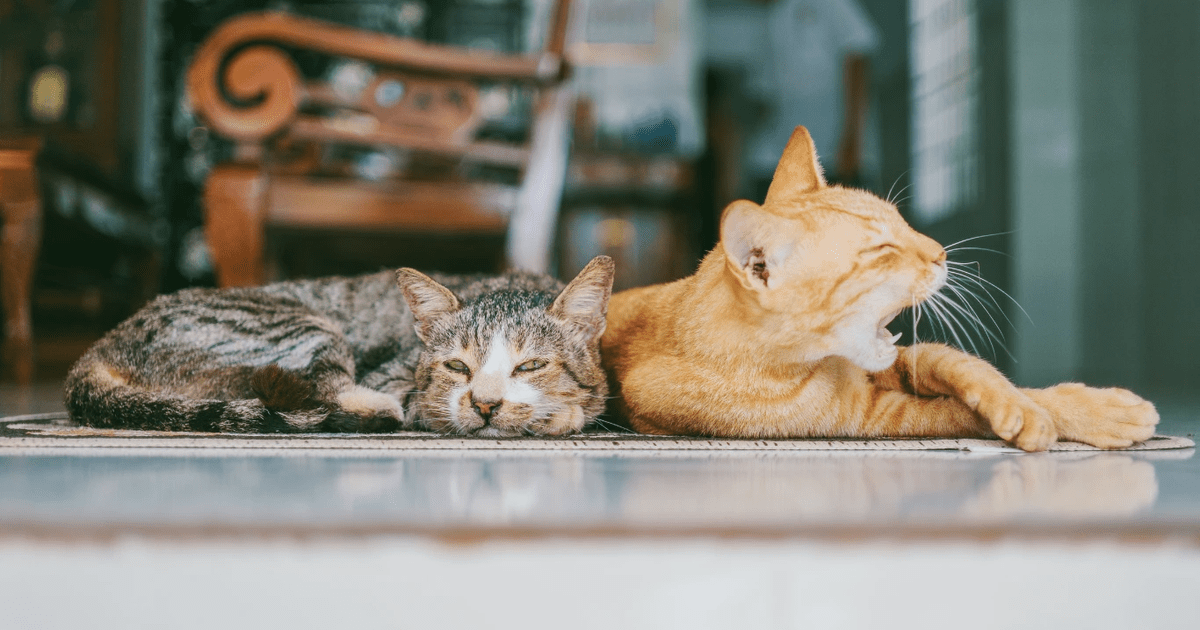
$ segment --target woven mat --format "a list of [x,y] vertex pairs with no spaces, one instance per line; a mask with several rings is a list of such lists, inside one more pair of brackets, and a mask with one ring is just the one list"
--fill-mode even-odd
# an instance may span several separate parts
[[[0,454],[5,449],[69,448],[158,449],[281,449],[415,451],[461,450],[506,451],[578,451],[582,452],[649,451],[935,451],[1022,452],[999,440],[977,439],[782,439],[766,440],[655,436],[615,433],[588,433],[561,438],[542,438],[532,437],[505,439],[447,436],[424,432],[401,432],[385,434],[308,434],[293,436],[144,431],[101,429],[77,426],[70,422],[65,412],[0,418]],[[1125,450],[1148,451],[1194,448],[1194,442],[1187,437],[1157,436]],[[1074,442],[1057,442],[1050,451],[1097,451],[1101,449]]]

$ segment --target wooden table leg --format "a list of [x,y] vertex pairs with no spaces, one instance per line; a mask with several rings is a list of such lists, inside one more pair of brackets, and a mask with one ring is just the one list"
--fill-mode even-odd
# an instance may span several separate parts
[[3,222],[0,228],[0,300],[4,313],[4,329],[3,366],[12,370],[18,384],[30,384],[34,373],[32,324],[31,317],[31,286],[41,238],[41,204],[35,162],[41,141],[28,139],[24,140],[0,140],[0,218]]
[[257,167],[232,164],[225,164],[213,169],[207,180],[204,193],[205,230],[206,238],[212,256],[219,286],[254,286],[263,283],[263,256],[266,189],[266,177]]

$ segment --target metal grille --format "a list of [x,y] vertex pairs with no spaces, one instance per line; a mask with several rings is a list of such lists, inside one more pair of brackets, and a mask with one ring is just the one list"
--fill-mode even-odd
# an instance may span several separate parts
[[977,54],[977,16],[974,0],[910,0],[910,43],[912,98],[913,215],[918,223],[929,224],[971,206],[978,195],[980,173],[978,109],[980,75]]

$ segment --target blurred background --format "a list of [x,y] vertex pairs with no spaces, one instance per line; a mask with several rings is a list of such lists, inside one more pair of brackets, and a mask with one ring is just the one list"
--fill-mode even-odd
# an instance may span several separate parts
[[[945,340],[988,357],[1023,385],[1070,380],[1135,388],[1153,398],[1187,399],[1200,373],[1200,340],[1194,315],[1200,308],[1200,152],[1200,13],[1194,0],[572,0],[293,0],[0,0],[0,208],[4,208],[5,379],[54,382],[92,341],[154,294],[196,285],[225,285],[407,265],[456,272],[489,272],[522,265],[569,278],[597,253],[617,258],[619,289],[686,276],[716,241],[719,212],[737,197],[760,201],[792,126],[809,126],[830,179],[893,199],[911,224],[947,245],[959,242],[950,259],[972,264],[980,300],[960,295],[959,325],[922,320],[920,337]],[[965,313],[972,308],[990,333],[972,329]]]
[[[62,410],[62,376],[88,345],[154,295],[191,286],[235,286],[301,276],[366,272],[403,265],[458,273],[527,267],[569,278],[597,253],[616,258],[618,289],[682,278],[715,245],[721,209],[738,197],[760,201],[793,126],[810,128],[829,179],[892,199],[912,225],[950,247],[950,259],[970,274],[943,322],[921,317],[918,333],[983,355],[1024,386],[1071,380],[1130,387],[1159,405],[1165,435],[1193,434],[1200,401],[1192,384],[1200,377],[1200,273],[1200,2],[1185,0],[0,0],[0,312],[4,313],[0,416]],[[404,619],[407,627],[503,627],[513,610],[522,627],[727,627],[1112,627],[1192,628],[1189,600],[1200,583],[1195,451],[1009,454],[996,451],[684,452],[619,453],[311,448],[151,447],[125,437],[92,448],[52,447],[54,437],[26,440],[28,418],[0,425],[0,627],[380,627],[382,619]],[[910,343],[911,319],[894,325]]]

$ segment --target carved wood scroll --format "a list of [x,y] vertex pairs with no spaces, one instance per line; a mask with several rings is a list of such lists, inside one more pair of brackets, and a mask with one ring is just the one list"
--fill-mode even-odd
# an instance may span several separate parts
[[[259,12],[240,15],[219,25],[196,53],[187,76],[188,95],[197,112],[219,133],[239,142],[259,142],[287,128],[292,134],[322,140],[393,144],[431,151],[498,157],[500,161],[523,162],[526,154],[470,142],[480,117],[474,112],[479,90],[472,80],[506,81],[548,86],[562,80],[565,70],[561,52],[568,0],[561,0],[543,52],[518,55],[469,50],[360,30],[280,12]],[[362,119],[332,118],[299,113],[306,102],[329,103],[334,92],[325,84],[306,85],[295,63],[280,46],[300,48],[365,62],[381,69],[378,77],[357,102],[337,102],[362,115]],[[380,85],[388,80],[397,86],[395,99],[381,98]]]

